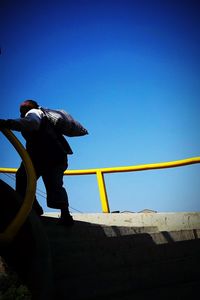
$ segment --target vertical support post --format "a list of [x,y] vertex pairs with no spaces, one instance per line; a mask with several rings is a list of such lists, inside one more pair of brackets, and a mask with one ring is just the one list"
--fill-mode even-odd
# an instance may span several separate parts
[[107,195],[105,184],[104,177],[103,173],[99,170],[96,171],[96,172],[98,184],[100,196],[101,203],[102,207],[102,211],[105,213],[109,213],[110,212],[108,200]]

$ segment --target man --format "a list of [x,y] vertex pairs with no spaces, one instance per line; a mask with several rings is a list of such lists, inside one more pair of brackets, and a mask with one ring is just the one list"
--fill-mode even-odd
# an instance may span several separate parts
[[[41,175],[45,186],[47,194],[47,205],[48,207],[61,210],[61,215],[59,223],[68,226],[73,225],[73,219],[69,212],[68,196],[63,184],[63,173],[68,166],[68,162],[67,155],[73,153],[68,143],[62,134],[58,133],[40,108],[36,101],[32,100],[26,100],[20,104],[20,111],[21,117],[17,119],[0,120],[0,128],[7,128],[13,130],[20,131],[25,139],[26,141],[26,149],[29,154],[35,169],[37,180]],[[23,198],[25,194],[27,179],[24,165],[22,162],[16,174],[16,190]],[[43,215],[43,210],[35,198],[33,206],[38,215]]]

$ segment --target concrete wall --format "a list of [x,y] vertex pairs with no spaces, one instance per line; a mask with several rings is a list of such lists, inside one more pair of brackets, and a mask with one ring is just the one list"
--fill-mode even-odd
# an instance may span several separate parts
[[[195,295],[199,292],[200,280],[200,229],[190,227],[199,227],[199,214],[188,213],[150,214],[136,213],[128,214],[124,213],[118,214],[74,214],[75,225],[69,228],[58,226],[56,218],[45,217],[41,218],[48,236],[52,253],[53,271],[55,283],[56,299],[63,300],[69,299],[80,300],[98,300],[102,299],[115,300],[141,300],[152,299],[157,300],[182,299],[195,299]],[[163,229],[159,231],[155,224]],[[170,232],[169,227],[174,228]],[[176,230],[181,227],[181,230]]]
[[[177,212],[179,213],[171,212],[166,213],[108,213],[110,214],[102,213],[92,213],[82,214],[76,213],[72,214],[74,219],[74,220],[86,222],[111,226],[139,227],[154,227],[154,232],[157,227],[157,231],[170,231],[181,230],[196,229],[200,229],[200,212]],[[59,213],[45,213],[46,216],[59,217]]]

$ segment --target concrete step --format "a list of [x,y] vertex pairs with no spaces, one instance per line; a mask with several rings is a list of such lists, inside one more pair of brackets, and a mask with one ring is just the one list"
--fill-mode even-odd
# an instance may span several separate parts
[[[123,212],[121,213],[78,213],[74,213],[73,216],[74,220],[94,224],[112,226],[135,227],[139,228],[144,227],[152,227],[156,228],[157,226],[158,231],[172,231],[194,229],[200,229],[200,212],[182,212],[174,213],[176,212],[150,213],[151,212],[145,213],[133,213]],[[59,214],[57,213],[45,213],[46,216],[58,218]]]
[[200,280],[200,247],[199,230],[194,229],[169,232],[158,232],[156,228],[154,233],[154,226],[132,227],[127,228],[124,226],[109,226],[102,224],[96,224],[87,222],[77,221],[72,228],[67,228],[57,225],[55,218],[50,218],[44,217],[42,220],[48,236],[52,253],[54,276],[56,287],[56,294],[60,300],[66,299],[69,295],[78,300],[91,299],[99,299],[103,297],[107,299],[125,299],[118,296],[125,294],[141,296],[144,290],[148,290],[165,289],[165,286],[171,286],[188,284]]
[[[194,238],[200,238],[200,229],[191,229],[193,228],[185,229],[171,230],[169,231],[165,230],[159,231],[157,226],[152,226],[121,226],[89,223],[90,222],[76,221],[74,226],[68,230],[68,228],[62,227],[57,224],[58,219],[49,217],[42,217],[42,221],[45,226],[46,230],[48,234],[51,238],[51,240],[58,240],[58,238],[65,238],[67,235],[71,240],[75,241],[75,240],[79,241],[83,239],[85,241],[97,240],[108,237],[117,237],[134,235],[139,237],[139,234],[144,234],[148,235],[152,242],[158,244],[178,241],[196,239]],[[142,236],[145,237],[145,235]]]
[[[173,258],[167,255],[168,254],[165,248],[157,250],[162,253],[163,259],[157,259],[151,255],[147,258],[146,251],[140,252],[140,258],[138,253],[134,253],[132,257],[123,256],[123,253],[114,259],[112,256],[106,258],[91,256],[91,254],[85,255],[78,259],[69,256],[65,261],[61,258],[59,263],[56,259],[54,269],[57,288],[65,297],[70,293],[77,299],[93,299],[93,297],[101,296],[106,298],[111,295],[120,293],[122,294],[128,291],[134,293],[141,291],[144,289],[154,289],[162,287],[185,283],[200,280],[199,274],[200,260],[199,250],[200,248],[200,244],[196,245],[192,244],[190,248],[194,248],[198,246],[198,253],[193,251],[189,253],[185,251],[183,256]],[[179,250],[181,253],[181,246]],[[144,258],[143,260],[143,255],[145,252]],[[76,289],[77,284],[79,288]],[[88,297],[89,294],[91,298]]]

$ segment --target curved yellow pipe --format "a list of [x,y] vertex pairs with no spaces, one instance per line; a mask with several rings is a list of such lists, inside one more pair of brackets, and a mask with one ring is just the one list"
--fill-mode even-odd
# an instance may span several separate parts
[[[13,133],[10,130],[6,129],[1,129],[2,132],[7,138],[15,148],[21,157],[23,161],[26,170],[27,176],[27,185],[25,197],[21,207],[15,217],[3,233],[0,233],[0,241],[4,243],[7,243],[11,241],[15,236],[25,221],[32,208],[32,205],[34,200],[36,188],[36,177],[34,168],[31,160],[28,154],[23,146]],[[15,170],[17,169],[11,169],[13,174],[13,170],[17,171]]]

